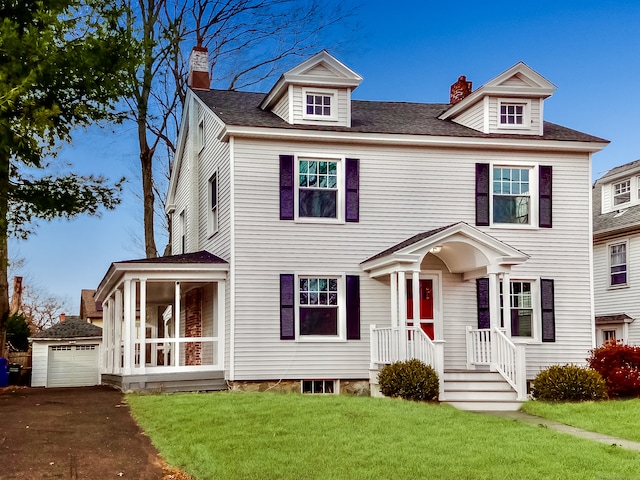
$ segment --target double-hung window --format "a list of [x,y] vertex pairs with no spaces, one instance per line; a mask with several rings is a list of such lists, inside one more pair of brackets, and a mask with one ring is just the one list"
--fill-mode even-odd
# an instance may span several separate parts
[[614,244],[609,246],[610,260],[609,264],[610,270],[610,286],[622,286],[627,285],[627,243],[625,242]]
[[[531,338],[535,336],[534,327],[534,313],[533,300],[532,302],[535,282],[527,281],[514,280],[510,282],[509,303],[511,316],[510,321],[511,337],[527,337]],[[500,326],[505,329],[503,318],[504,294],[502,288],[502,284],[500,284]]]
[[298,181],[297,186],[298,210],[297,214],[298,218],[307,218],[340,219],[341,192],[339,187],[342,183],[340,169],[340,161],[335,159],[315,159],[299,158],[298,163]]
[[626,179],[626,180],[613,184],[613,202],[614,206],[627,203],[631,201],[631,179]]
[[298,299],[299,305],[299,336],[332,336],[337,337],[341,335],[339,308],[339,289],[340,279],[335,277],[301,277],[299,279]]
[[209,180],[208,185],[208,211],[207,226],[208,234],[211,235],[215,234],[218,230],[218,184],[217,173],[216,171]]
[[531,172],[531,168],[525,167],[493,166],[493,224],[523,224],[528,225],[532,224],[532,206],[531,183],[532,177]]

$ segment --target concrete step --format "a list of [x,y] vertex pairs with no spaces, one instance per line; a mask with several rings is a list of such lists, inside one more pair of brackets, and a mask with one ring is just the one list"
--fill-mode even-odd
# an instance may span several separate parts
[[466,390],[451,390],[445,389],[443,397],[447,402],[458,401],[466,401],[470,402],[477,401],[516,401],[517,396],[514,390],[508,391]]
[[484,410],[493,411],[517,411],[523,402],[517,401],[516,392],[498,372],[478,371],[445,371],[444,376],[444,390],[441,396],[441,400],[461,410],[478,411]]
[[516,401],[510,402],[512,401],[445,401],[449,404],[460,410],[473,411],[518,411],[520,408],[523,402]]
[[513,391],[512,387],[505,381],[492,380],[480,381],[475,380],[471,381],[456,380],[450,381],[445,379],[444,385],[445,391],[454,390],[492,391]]

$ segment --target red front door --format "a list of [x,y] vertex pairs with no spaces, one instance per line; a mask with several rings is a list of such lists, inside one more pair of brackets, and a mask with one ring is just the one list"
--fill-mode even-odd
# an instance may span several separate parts
[[[419,324],[423,331],[428,335],[430,339],[434,340],[434,305],[433,280],[429,279],[419,279],[419,289],[420,315]],[[413,320],[413,284],[411,279],[407,279],[407,320]],[[408,325],[413,325],[413,322],[408,322]]]

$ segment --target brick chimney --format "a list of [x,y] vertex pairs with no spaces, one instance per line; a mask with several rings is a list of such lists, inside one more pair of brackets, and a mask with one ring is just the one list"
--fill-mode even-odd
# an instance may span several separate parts
[[61,313],[60,316],[60,321],[61,323],[65,321],[66,319],[66,315],[65,313]]
[[210,83],[208,57],[208,50],[206,47],[194,46],[189,57],[189,74],[187,84],[191,89],[206,90],[210,90]]
[[450,104],[456,104],[462,100],[472,92],[472,82],[468,82],[466,79],[466,76],[463,75],[459,77],[457,82],[452,85],[450,91]]

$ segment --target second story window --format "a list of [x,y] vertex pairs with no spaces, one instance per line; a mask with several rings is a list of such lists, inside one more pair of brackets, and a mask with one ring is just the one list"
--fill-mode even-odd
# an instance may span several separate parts
[[217,172],[209,179],[208,192],[208,217],[207,222],[208,234],[212,235],[218,231],[218,189]]
[[613,202],[614,206],[630,202],[631,200],[631,182],[629,178],[621,182],[613,184]]
[[298,163],[298,217],[329,218],[337,219],[339,198],[338,178],[339,160],[322,160],[300,159]]
[[622,286],[627,284],[627,242],[610,245],[610,286]]
[[531,224],[530,168],[493,167],[493,223],[510,224]]

